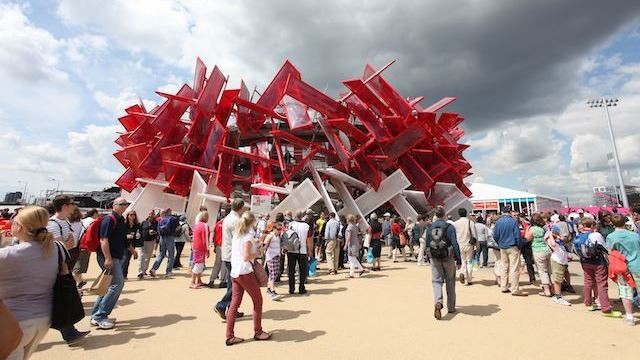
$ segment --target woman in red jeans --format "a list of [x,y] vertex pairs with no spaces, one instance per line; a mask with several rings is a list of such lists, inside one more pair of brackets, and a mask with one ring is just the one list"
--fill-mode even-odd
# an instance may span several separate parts
[[234,335],[234,328],[236,315],[245,291],[251,296],[254,307],[253,312],[254,334],[254,339],[258,341],[266,340],[270,339],[271,334],[262,330],[261,322],[262,316],[262,304],[263,300],[258,282],[253,271],[253,264],[254,260],[262,255],[262,242],[256,238],[256,234],[254,230],[255,218],[251,212],[245,211],[238,221],[232,242],[231,275],[232,285],[232,297],[226,320],[227,324],[226,335],[226,345],[230,346],[241,342],[245,340]]

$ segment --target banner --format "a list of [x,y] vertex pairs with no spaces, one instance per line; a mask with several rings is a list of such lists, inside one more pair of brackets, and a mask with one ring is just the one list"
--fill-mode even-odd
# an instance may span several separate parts
[[259,214],[270,213],[272,209],[271,204],[271,196],[267,195],[251,195],[251,212],[257,215]]

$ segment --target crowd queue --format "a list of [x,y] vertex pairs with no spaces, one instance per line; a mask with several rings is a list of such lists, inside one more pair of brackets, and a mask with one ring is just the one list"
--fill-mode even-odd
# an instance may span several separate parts
[[[171,277],[175,269],[182,268],[181,255],[187,243],[191,244],[189,257],[190,289],[226,288],[224,295],[214,306],[215,313],[226,322],[225,344],[230,346],[245,341],[234,333],[235,320],[245,315],[238,310],[246,291],[253,303],[253,338],[258,341],[269,340],[272,334],[262,329],[263,286],[268,297],[276,302],[283,298],[276,288],[285,273],[290,294],[306,294],[307,277],[317,272],[319,262],[326,263],[327,275],[337,275],[344,269],[347,278],[363,276],[370,271],[381,271],[382,248],[387,245],[389,261],[415,261],[418,266],[431,266],[435,318],[441,320],[446,289],[446,311],[456,313],[456,281],[470,287],[474,282],[474,269],[489,266],[489,251],[493,254],[495,283],[502,293],[523,297],[530,293],[520,290],[520,273],[527,273],[530,285],[540,287],[539,294],[562,306],[571,306],[562,293],[575,293],[568,268],[569,261],[578,260],[583,270],[583,301],[588,310],[601,312],[604,316],[623,319],[634,326],[633,310],[638,300],[636,288],[640,277],[640,241],[637,224],[638,218],[602,212],[593,217],[578,210],[578,217],[567,219],[555,213],[537,213],[527,216],[505,209],[502,214],[484,218],[459,208],[456,222],[446,216],[444,208],[436,207],[432,212],[405,219],[385,213],[380,217],[374,212],[366,220],[354,215],[341,216],[323,212],[317,217],[310,209],[276,214],[273,219],[267,214],[254,214],[246,209],[243,199],[233,199],[228,214],[222,209],[214,228],[208,226],[211,215],[203,206],[192,225],[168,208],[158,212],[150,210],[143,219],[134,211],[126,212],[130,202],[123,198],[114,199],[111,213],[101,214],[91,209],[83,217],[71,197],[57,196],[48,210],[36,206],[23,208],[16,215],[1,214],[10,224],[13,243],[0,249],[0,329],[2,337],[0,355],[13,359],[28,359],[50,327],[54,284],[59,274],[70,272],[80,293],[87,284],[85,277],[93,251],[100,268],[112,276],[107,291],[97,298],[90,315],[90,325],[102,329],[113,329],[117,319],[110,317],[128,277],[132,258],[139,280],[157,277],[166,258],[163,277]],[[62,339],[72,345],[90,333],[69,324],[59,329]],[[609,279],[617,283],[624,313],[614,311],[608,291]],[[215,257],[207,282],[203,281],[208,257]],[[362,263],[371,263],[368,270]]]

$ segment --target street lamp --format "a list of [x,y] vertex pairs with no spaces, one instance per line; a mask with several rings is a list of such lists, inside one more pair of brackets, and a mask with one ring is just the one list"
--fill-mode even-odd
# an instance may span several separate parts
[[620,163],[614,134],[611,121],[610,113],[608,108],[612,106],[616,106],[619,100],[615,98],[614,99],[608,98],[602,98],[586,101],[590,108],[603,107],[605,110],[611,141],[613,149],[614,159],[616,167],[617,173],[621,194],[623,205],[624,207],[629,208],[629,204],[626,192]]

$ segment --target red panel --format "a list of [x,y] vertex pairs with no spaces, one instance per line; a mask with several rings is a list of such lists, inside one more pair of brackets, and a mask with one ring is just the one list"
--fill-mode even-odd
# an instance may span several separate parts
[[356,165],[355,169],[359,176],[357,177],[361,180],[364,181],[373,187],[373,189],[377,191],[379,187],[381,181],[381,177],[378,170],[374,166],[367,158],[363,153],[354,158]]
[[352,80],[342,81],[348,88],[364,102],[368,104],[371,109],[372,106],[374,110],[379,114],[387,116],[395,115],[379,98],[360,80],[356,79]]
[[286,88],[285,93],[330,118],[344,118],[348,116],[348,110],[335,101],[328,96],[297,78],[290,77]]
[[354,96],[350,96],[345,101],[348,107],[354,112],[357,117],[375,138],[378,141],[383,141],[388,139],[391,135],[387,129],[374,114],[369,111],[367,105],[362,102],[361,100]]
[[228,197],[230,197],[230,194],[233,189],[232,185],[233,175],[234,156],[230,154],[224,153],[220,155],[220,160],[217,173],[215,179],[215,183],[218,189],[224,194]]
[[226,127],[235,99],[240,95],[240,89],[224,90],[221,98],[220,102],[216,111],[216,116],[219,121],[223,127]]
[[[236,125],[240,131],[241,135],[246,136],[251,126],[250,111],[247,107],[241,106],[237,106],[238,109],[236,115]],[[244,99],[248,101],[250,96],[249,91],[244,82],[241,80],[240,91],[237,97],[236,103],[238,99]]]
[[422,111],[426,112],[436,112],[447,106],[457,100],[456,99],[455,97],[444,97],[437,102],[431,105]]
[[[152,121],[151,124],[155,130],[160,132],[163,134],[168,134],[179,121],[181,117],[189,106],[188,102],[181,101],[173,99],[167,99],[157,116],[157,118]],[[193,98],[193,90],[188,85],[184,84],[180,89],[176,95],[182,97],[189,98]]]
[[126,115],[119,118],[118,119],[123,126],[127,132],[135,130],[140,124],[143,120],[144,122],[144,117],[142,117],[134,115]]
[[132,144],[145,143],[149,143],[153,141],[156,134],[157,133],[150,124],[148,120],[146,120],[140,124],[137,129],[130,134],[128,138],[128,143]]
[[379,75],[371,79],[367,84],[397,115],[404,118],[411,114],[412,109],[406,100],[390,85],[385,81],[383,77]]
[[369,137],[352,124],[345,119],[329,119],[328,124],[330,127],[335,128],[341,131],[347,135],[350,139],[362,144],[368,141]]
[[149,152],[149,146],[145,143],[135,145],[126,147],[122,150],[126,153],[126,157],[131,166],[134,170],[138,170],[142,162]]
[[417,122],[413,122],[409,127],[400,133],[383,147],[383,153],[391,159],[395,159],[408,152],[412,148],[422,141],[426,135],[426,128]]
[[[200,98],[202,95],[202,90],[203,90],[206,77],[206,73],[207,69],[203,61],[198,57],[196,61],[194,76],[194,81],[193,85],[194,95],[195,98]],[[193,122],[196,118],[196,108],[195,104],[190,107],[190,118]]]
[[130,163],[127,157],[125,150],[120,150],[113,153],[114,157],[126,168],[130,166]]
[[410,155],[406,154],[398,159],[398,164],[403,172],[414,186],[426,192],[433,187],[434,183],[433,179],[432,179],[417,161]]
[[317,119],[322,130],[325,134],[328,141],[333,148],[345,169],[349,172],[350,166],[350,155],[342,142],[336,133],[332,131],[327,122],[322,116]]
[[217,101],[226,81],[225,77],[216,65],[213,70],[203,89],[201,94],[196,103],[196,108],[206,119],[210,119],[215,113]]
[[220,122],[214,119],[210,132],[207,138],[207,141],[204,145],[204,151],[200,165],[205,168],[213,168],[214,165],[217,159],[218,151],[218,145],[223,144],[226,133],[225,129],[220,123]]
[[129,192],[131,192],[136,188],[137,184],[135,172],[130,168],[128,168],[121,176],[118,180],[115,181],[115,184],[121,188]]
[[391,116],[393,117],[383,117],[383,122],[389,130],[389,132],[395,136],[405,130],[406,128],[404,121],[401,117]]
[[131,134],[129,131],[129,133],[121,134],[115,141],[115,143],[122,147],[124,147],[135,144],[129,139],[129,138]]
[[281,68],[271,82],[267,87],[257,102],[258,105],[272,110],[275,109],[282,99],[285,93],[286,84],[289,77],[298,79],[302,79],[300,73],[291,62],[290,63],[287,59]]

